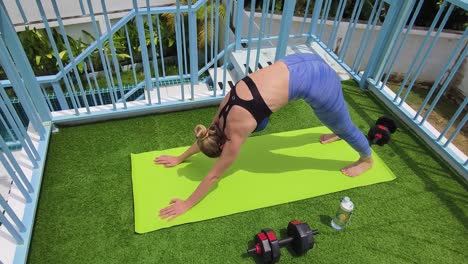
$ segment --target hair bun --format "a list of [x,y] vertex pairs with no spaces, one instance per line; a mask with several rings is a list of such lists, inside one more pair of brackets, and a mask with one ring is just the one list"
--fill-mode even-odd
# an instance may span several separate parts
[[202,140],[206,139],[209,135],[209,130],[203,125],[200,124],[195,127],[194,132],[195,135],[198,140]]

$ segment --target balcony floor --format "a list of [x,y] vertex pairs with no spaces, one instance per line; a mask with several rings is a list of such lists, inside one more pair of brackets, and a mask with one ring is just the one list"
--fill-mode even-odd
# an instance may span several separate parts
[[[407,128],[403,127],[395,134],[391,143],[385,147],[373,147],[397,176],[395,181],[330,194],[301,201],[171,228],[140,235],[134,233],[134,222],[130,154],[190,145],[193,141],[192,130],[196,123],[209,124],[217,108],[210,107],[200,109],[134,118],[73,127],[62,127],[51,139],[28,263],[253,263],[252,259],[242,255],[255,234],[262,228],[269,227],[279,231],[285,228],[289,220],[296,218],[305,220],[321,232],[316,239],[316,247],[304,257],[296,258],[283,248],[281,263],[420,263],[464,263],[468,257],[466,237],[468,208],[467,184],[447,166]],[[363,132],[378,118],[387,112],[369,93],[362,93],[353,81],[345,81],[343,87],[353,120]],[[322,125],[304,102],[299,101],[274,114],[264,134]],[[329,226],[330,217],[336,209],[340,196],[348,195],[356,202],[356,212],[350,225],[344,233],[334,233]]]

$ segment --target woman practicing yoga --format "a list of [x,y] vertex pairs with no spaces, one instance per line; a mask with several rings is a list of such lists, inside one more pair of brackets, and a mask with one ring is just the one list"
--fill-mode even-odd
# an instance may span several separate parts
[[340,80],[335,71],[317,55],[311,54],[297,54],[288,56],[269,66],[253,73],[239,81],[233,89],[229,92],[221,103],[211,125],[208,129],[202,125],[196,125],[195,130],[196,142],[178,157],[164,155],[155,158],[154,162],[169,167],[176,166],[195,153],[201,152],[210,157],[220,157],[196,189],[186,200],[174,199],[170,201],[171,205],[161,210],[159,216],[163,219],[168,218],[168,222],[182,214],[199,202],[236,159],[242,145],[252,132],[259,131],[266,127],[269,116],[291,101],[298,99],[304,99],[311,107],[317,116],[333,133],[321,135],[320,142],[324,144],[343,139],[355,150],[359,153],[360,157],[357,161],[340,170],[344,175],[352,177],[357,176],[372,167],[373,162],[370,145],[367,138],[352,122],[343,97]]

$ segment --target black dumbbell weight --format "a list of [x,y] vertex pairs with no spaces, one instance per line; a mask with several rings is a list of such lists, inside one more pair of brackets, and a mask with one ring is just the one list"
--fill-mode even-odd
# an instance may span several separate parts
[[257,243],[254,248],[249,249],[248,251],[251,255],[253,253],[261,257],[262,262],[267,263],[275,263],[279,261],[280,255],[280,245],[275,233],[272,229],[266,228],[256,236]]
[[277,240],[276,236],[271,229],[263,229],[261,233],[257,234],[255,246],[247,250],[248,254],[257,255],[265,263],[275,263],[279,261],[280,257],[280,247],[286,246],[292,243],[292,248],[296,254],[301,255],[305,254],[309,250],[313,248],[315,240],[314,239],[314,235],[318,234],[318,230],[311,230],[308,224],[300,221],[292,221],[288,224],[287,231],[288,237],[280,240]]
[[[315,242],[314,235],[317,235],[319,233],[318,230],[312,230],[307,223],[299,221],[291,221],[288,225],[287,230],[288,238],[284,239],[285,240],[292,239],[292,248],[296,254],[301,255],[305,254],[309,250],[313,248]],[[281,247],[281,240],[280,245]]]
[[380,146],[382,146],[386,144],[390,141],[391,137],[391,133],[392,135],[397,129],[397,125],[395,121],[391,118],[386,116],[381,116],[376,122],[374,126],[370,128],[370,129],[367,136],[370,144],[376,144]]

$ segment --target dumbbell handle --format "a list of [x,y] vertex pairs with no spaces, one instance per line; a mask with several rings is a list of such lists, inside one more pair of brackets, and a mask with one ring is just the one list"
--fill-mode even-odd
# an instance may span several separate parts
[[[288,237],[283,239],[282,239],[278,241],[279,245],[279,247],[282,247],[291,243],[294,239],[293,237]],[[255,246],[247,250],[248,254],[256,254],[257,250],[257,246]],[[312,234],[315,235],[319,234],[319,231],[317,230],[312,230]]]
[[[277,242],[279,242],[279,246],[282,247],[289,244],[290,243],[295,239],[292,237],[288,237],[283,239],[282,239]],[[319,234],[319,231],[317,230],[312,230],[312,234],[315,235]]]

